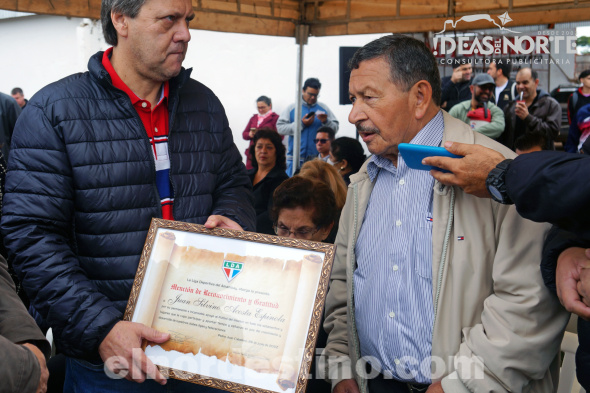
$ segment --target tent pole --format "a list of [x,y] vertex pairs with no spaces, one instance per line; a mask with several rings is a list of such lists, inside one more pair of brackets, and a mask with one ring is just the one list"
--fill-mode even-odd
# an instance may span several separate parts
[[303,75],[304,45],[307,44],[309,32],[309,25],[298,25],[296,28],[296,44],[298,44],[297,69],[297,75],[296,79],[297,81],[295,101],[295,108],[294,121],[296,124],[296,129],[293,138],[293,166],[292,173],[289,175],[293,176],[299,167],[300,156],[301,134],[302,125],[301,121],[302,105],[302,95]]

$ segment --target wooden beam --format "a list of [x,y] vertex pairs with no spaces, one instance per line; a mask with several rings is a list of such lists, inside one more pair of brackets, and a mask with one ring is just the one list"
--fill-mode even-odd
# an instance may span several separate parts
[[[294,36],[297,22],[311,25],[311,34],[317,36],[398,32],[417,32],[440,31],[445,20],[473,14],[485,13],[496,16],[508,10],[513,21],[510,26],[570,22],[588,20],[590,13],[590,0],[493,0],[475,2],[466,0],[263,0],[192,0],[196,15],[190,28],[218,31],[283,36]],[[45,14],[100,19],[101,0],[0,0],[0,9]],[[485,20],[471,23],[459,23],[457,30],[488,28],[493,27]]]
[[65,0],[0,0],[0,9],[12,10],[13,11],[37,13],[41,14],[58,15],[96,19],[100,19],[101,0],[95,0],[73,1]]
[[294,37],[296,21],[291,19],[254,17],[212,12],[197,13],[195,19],[192,20],[189,28],[205,30],[251,34],[278,36]]
[[[437,32],[441,30],[445,21],[449,18],[431,16],[427,17],[385,18],[379,21],[375,18],[363,20],[337,21],[327,21],[311,24],[311,36],[325,36],[351,34],[396,33]],[[513,20],[510,25],[529,25],[583,21],[587,20],[590,13],[590,3],[579,3],[577,8],[547,9],[541,9],[537,11],[526,10],[522,11],[515,9],[510,14]],[[493,28],[488,21],[475,21],[477,22],[458,24],[456,30],[460,31],[465,30]],[[457,19],[462,15],[456,14]]]

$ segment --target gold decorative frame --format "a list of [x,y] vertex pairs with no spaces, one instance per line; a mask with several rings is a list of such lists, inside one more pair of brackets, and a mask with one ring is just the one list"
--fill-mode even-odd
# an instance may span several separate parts
[[[307,332],[307,336],[294,391],[296,393],[304,393],[307,383],[307,376],[313,359],[315,346],[322,317],[325,300],[336,247],[331,244],[275,236],[237,230],[216,228],[208,229],[201,225],[153,218],[148,233],[137,270],[124,316],[124,320],[132,321],[148,265],[159,229],[165,229],[233,239],[242,241],[275,245],[293,249],[306,250],[323,253],[324,257],[311,315],[311,321]],[[175,369],[157,365],[161,373],[165,376],[222,390],[239,393],[277,393],[277,391],[263,389],[257,387]]]

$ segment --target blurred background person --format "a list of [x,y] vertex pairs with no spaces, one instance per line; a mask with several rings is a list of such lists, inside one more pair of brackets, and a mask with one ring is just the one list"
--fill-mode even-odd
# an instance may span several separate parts
[[280,116],[272,111],[272,102],[270,98],[266,96],[261,96],[256,100],[258,113],[252,116],[243,132],[243,139],[251,141],[246,152],[246,169],[253,169],[252,161],[253,157],[250,156],[250,149],[253,145],[253,139],[257,130],[263,128],[269,128],[277,131],[276,124]]
[[332,244],[335,240],[338,229],[338,225],[340,214],[346,200],[347,187],[343,179],[334,166],[318,159],[303,163],[303,165],[298,175],[312,180],[316,180],[324,183],[331,189],[335,197],[335,202],[337,211],[337,215],[334,226],[325,241]]
[[334,140],[335,134],[334,130],[331,127],[323,126],[318,129],[316,133],[316,137],[314,140],[315,145],[318,152],[318,158],[328,163],[333,164],[329,161],[330,157],[331,143]]
[[22,108],[23,110],[28,103],[28,100],[24,98],[24,93],[22,89],[18,87],[16,87],[12,89],[11,93],[12,97],[16,100],[18,105]]
[[253,168],[247,172],[253,185],[254,201],[254,205],[256,213],[256,232],[273,235],[274,234],[273,225],[269,215],[269,210],[272,206],[272,195],[277,186],[283,182],[288,177],[285,171],[286,167],[285,147],[282,143],[281,136],[274,130],[270,128],[260,128],[255,134],[251,142],[251,146],[249,150],[249,155],[254,158],[252,161]]
[[0,148],[6,162],[8,161],[9,150],[13,131],[17,120],[22,110],[14,99],[8,95],[0,92]]
[[576,128],[576,123],[578,122],[577,115],[578,111],[583,107],[590,104],[590,68],[581,72],[578,78],[581,86],[569,97],[567,107],[568,121],[570,126],[567,139],[563,149],[567,152],[576,153],[580,150],[579,132]]
[[[588,138],[590,134],[590,103],[578,109],[569,127],[569,131],[566,143],[564,147],[566,152],[576,153],[581,152],[582,146]],[[590,75],[586,78],[590,80]]]
[[334,193],[325,183],[298,175],[283,181],[276,189],[273,195],[273,205],[271,211],[275,232],[279,236],[304,240],[323,241],[327,238],[335,223],[338,212],[336,205]]
[[[276,235],[298,239],[329,242],[328,237],[332,231],[338,218],[340,210],[336,206],[334,193],[326,184],[300,175],[296,175],[282,183],[275,191],[273,198],[272,216],[275,223]],[[331,385],[324,380],[322,373],[316,370],[315,355],[310,370],[310,377],[308,381],[306,392],[311,393],[331,393]],[[323,328],[323,315],[316,343],[316,354],[320,354],[326,345],[327,335]],[[319,160],[315,160],[305,163],[320,162],[325,165],[331,166]]]
[[545,137],[541,134],[528,134],[522,136],[516,140],[515,145],[515,152],[519,155],[533,152],[538,151],[546,150],[547,142]]
[[350,176],[358,172],[366,159],[363,148],[359,141],[353,138],[347,137],[341,137],[334,140],[331,145],[330,160],[342,177],[347,187],[350,183]]
[[453,71],[451,77],[445,77],[441,79],[442,90],[441,103],[442,101],[441,108],[449,111],[452,107],[460,102],[467,100],[471,98],[470,85],[473,75],[473,68],[470,59],[463,57],[456,57],[452,64]]

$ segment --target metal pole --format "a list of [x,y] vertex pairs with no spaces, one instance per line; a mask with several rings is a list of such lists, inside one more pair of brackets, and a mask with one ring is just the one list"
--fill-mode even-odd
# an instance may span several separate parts
[[294,121],[296,124],[296,129],[293,136],[293,163],[291,176],[294,175],[299,167],[302,123],[301,121],[302,105],[303,68],[304,52],[304,45],[307,44],[307,40],[309,33],[309,25],[298,25],[296,28],[296,42],[298,45],[298,52],[297,61],[298,65],[297,70],[297,78]]

